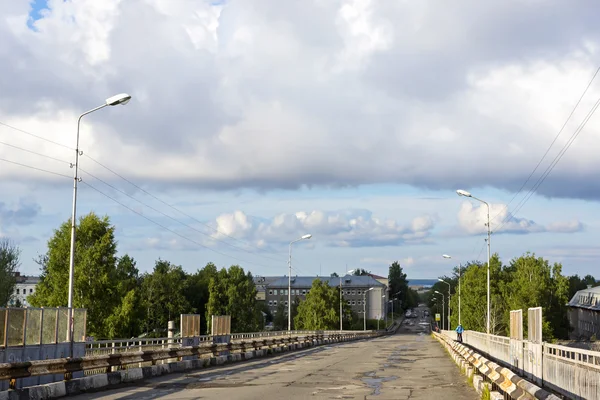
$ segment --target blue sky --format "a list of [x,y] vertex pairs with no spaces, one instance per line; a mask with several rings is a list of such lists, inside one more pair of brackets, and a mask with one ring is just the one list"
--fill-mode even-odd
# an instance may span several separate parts
[[[600,226],[597,215],[600,192],[594,183],[599,171],[600,125],[594,115],[524,207],[516,207],[580,125],[600,94],[600,82],[595,80],[523,193],[518,191],[562,127],[600,63],[600,30],[588,11],[599,8],[593,1],[576,7],[548,0],[541,9],[524,3],[462,1],[449,5],[383,3],[365,0],[286,2],[267,0],[219,2],[117,0],[64,2],[54,0],[0,4],[0,85],[0,233],[22,247],[22,272],[38,273],[33,258],[42,253],[53,230],[70,217],[73,149],[77,116],[115,94],[125,92],[134,96],[128,105],[106,108],[84,117],[81,133],[82,167],[78,215],[91,211],[109,216],[116,227],[120,254],[130,253],[147,272],[159,256],[192,271],[211,261],[223,266],[238,263],[258,276],[287,274],[288,242],[308,232],[313,239],[294,244],[293,273],[311,275],[361,267],[385,276],[390,262],[399,260],[410,278],[432,278],[449,273],[455,264],[440,257],[450,253],[456,262],[485,258],[485,210],[478,202],[456,196],[455,189],[465,189],[492,204],[492,248],[505,262],[528,251],[563,264],[565,274],[595,274]],[[93,161],[97,161],[145,190],[141,191]]]

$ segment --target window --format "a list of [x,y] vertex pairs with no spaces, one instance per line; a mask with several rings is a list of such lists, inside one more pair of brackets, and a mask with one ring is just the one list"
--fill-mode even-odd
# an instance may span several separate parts
[[347,302],[348,305],[351,305],[351,301],[349,299]]
[[306,295],[306,290],[302,290],[302,295]]
[[355,295],[356,293],[356,291],[354,290],[352,290],[352,295]]
[[345,294],[349,296],[351,292],[349,291],[351,290],[347,290]]
[[284,290],[284,294],[287,295],[288,295],[288,290],[286,290],[288,289]]
[[30,289],[30,293],[33,293],[33,289]]
[[273,295],[273,290],[269,290],[269,295]]
[[356,305],[356,301],[352,301],[352,305]]
[[17,294],[20,294],[20,289],[17,288],[16,291]]
[[269,301],[268,304],[270,306],[272,306],[272,301]]
[[361,305],[362,304],[361,301],[357,301],[357,305]]
[[357,293],[359,295],[363,294],[362,293],[361,290],[358,290]]
[[287,308],[288,304],[288,301],[285,301],[285,305]]
[[278,294],[278,290],[275,289],[274,291],[274,295],[277,295]]
[[277,306],[277,302],[275,299],[273,302],[273,306]]

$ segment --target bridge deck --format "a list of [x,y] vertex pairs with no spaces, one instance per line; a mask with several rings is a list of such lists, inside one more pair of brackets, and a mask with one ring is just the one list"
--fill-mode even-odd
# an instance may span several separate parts
[[416,319],[413,326],[403,325],[399,334],[374,340],[319,347],[297,352],[183,374],[173,374],[135,385],[98,393],[76,396],[75,399],[111,399],[130,400],[163,399],[211,399],[226,400],[309,399],[456,399],[474,400],[479,398],[441,346],[427,334],[418,331],[423,330]]

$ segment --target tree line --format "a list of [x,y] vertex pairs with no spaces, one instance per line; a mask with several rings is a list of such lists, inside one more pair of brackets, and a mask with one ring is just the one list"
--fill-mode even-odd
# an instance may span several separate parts
[[[210,333],[210,315],[231,315],[232,332],[261,331],[267,322],[273,322],[275,329],[287,329],[287,309],[281,301],[273,316],[264,303],[256,300],[257,290],[250,272],[237,265],[219,269],[210,262],[195,272],[188,273],[180,266],[159,258],[150,272],[140,273],[135,259],[127,254],[119,255],[114,227],[107,216],[101,217],[92,212],[80,218],[76,230],[73,307],[87,309],[87,335],[99,338],[120,338],[144,336],[165,337],[168,320],[178,321],[180,314],[196,313],[201,315],[201,333]],[[55,230],[47,243],[47,251],[36,259],[41,271],[36,291],[26,299],[34,307],[63,307],[67,305],[68,295],[70,236],[70,219]],[[292,305],[292,329],[339,329],[340,292],[337,286],[331,287],[317,278],[304,301],[296,298]],[[20,249],[8,240],[0,240],[0,307],[9,304],[14,291],[15,279],[14,274],[19,268]],[[416,293],[408,288],[408,282],[399,263],[395,261],[389,268],[390,295],[394,294],[395,313],[401,313],[403,308],[414,307],[419,302]],[[362,329],[363,316],[354,313],[342,296],[343,329]],[[377,320],[367,321],[369,329],[377,326]],[[357,269],[355,275],[366,275],[368,271]]]
[[[599,284],[590,274],[581,279],[578,275],[566,276],[562,274],[562,263],[552,263],[542,257],[538,257],[533,253],[527,252],[521,256],[514,258],[504,266],[498,254],[494,254],[490,260],[490,333],[498,335],[509,336],[510,310],[523,310],[524,336],[527,336],[527,309],[533,307],[542,307],[543,321],[542,326],[544,340],[568,339],[571,328],[567,316],[567,304],[577,291]],[[465,329],[485,332],[487,316],[487,262],[474,261],[466,264],[460,269],[461,295],[461,323]],[[458,295],[459,267],[455,267],[452,275],[439,278],[451,284],[451,326],[456,327],[458,323]],[[428,305],[437,313],[442,313],[440,297],[433,292],[438,291],[444,294],[447,309],[448,284],[437,282],[432,288],[427,297]]]

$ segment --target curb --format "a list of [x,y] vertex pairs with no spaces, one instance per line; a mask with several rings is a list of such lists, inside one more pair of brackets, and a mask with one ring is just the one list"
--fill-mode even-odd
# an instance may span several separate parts
[[207,358],[181,361],[145,367],[131,368],[113,372],[93,375],[75,379],[19,389],[0,392],[0,400],[45,400],[77,395],[88,392],[96,392],[114,388],[120,385],[153,378],[173,373],[178,373],[234,363],[284,352],[309,348],[334,343],[339,343],[377,338],[384,335],[376,335],[366,338],[361,337],[332,339],[328,338],[284,345],[245,352]]
[[[549,392],[519,376],[514,373],[509,369],[501,366],[494,362],[489,360],[462,344],[437,333],[433,332],[434,335],[439,342],[444,345],[457,364],[471,365],[490,381],[513,399],[537,399],[560,400],[559,397]],[[480,394],[483,389],[483,385],[490,384],[475,376],[473,382],[476,389]],[[497,392],[491,392],[491,387],[489,387],[492,399],[495,396],[502,395]]]

